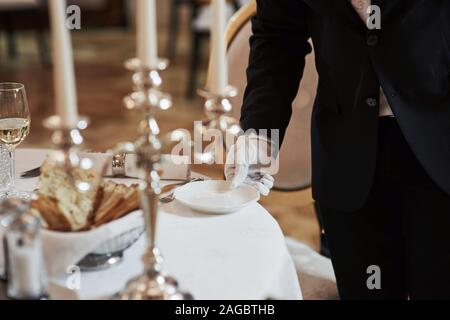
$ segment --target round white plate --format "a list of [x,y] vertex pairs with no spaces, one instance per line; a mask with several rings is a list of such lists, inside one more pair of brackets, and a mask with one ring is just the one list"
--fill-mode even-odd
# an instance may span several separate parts
[[247,185],[243,185],[234,189],[230,189],[230,182],[218,180],[209,180],[205,181],[192,182],[175,190],[174,195],[177,200],[186,206],[192,209],[208,213],[219,214],[231,213],[237,211],[246,206],[259,200],[260,197],[259,192],[252,187]]

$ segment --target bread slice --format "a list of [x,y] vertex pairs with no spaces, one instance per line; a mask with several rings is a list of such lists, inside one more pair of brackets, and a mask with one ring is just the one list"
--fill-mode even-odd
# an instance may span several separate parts
[[38,183],[38,198],[31,203],[32,212],[43,220],[46,227],[51,230],[58,231],[82,231],[97,227],[109,222],[120,218],[139,207],[139,189],[137,183],[128,187],[124,184],[118,184],[112,181],[103,182],[96,190],[91,190],[82,193],[77,190],[74,182],[78,180],[86,181],[96,186],[98,179],[97,173],[94,170],[90,171],[75,169],[73,177],[69,176],[62,168],[44,164],[41,169],[41,173]]
[[132,211],[137,210],[139,207],[139,194],[137,185],[131,185],[128,190],[123,197],[123,201],[121,201],[117,207],[115,207],[113,218],[113,220],[114,220],[118,219]]
[[[108,222],[115,220],[125,215],[139,207],[138,198],[138,190],[137,185],[128,186],[121,184],[116,184],[112,182],[108,182],[104,184],[103,190],[105,197],[103,198],[98,210],[95,212],[94,227],[97,227]],[[114,184],[114,189],[112,186]]]
[[46,199],[37,205],[42,209],[41,214],[50,226],[48,218],[52,219],[50,215],[56,215],[53,210],[48,210],[50,204],[47,199],[54,199],[59,213],[70,223],[70,231],[79,231],[84,229],[90,224],[89,222],[92,217],[96,203],[98,200],[98,188],[94,188],[85,192],[79,192],[75,186],[74,181],[85,181],[91,183],[94,187],[98,180],[98,175],[95,170],[89,170],[75,169],[72,177],[62,168],[44,163],[41,169],[41,174],[38,181],[39,193],[39,198]]
[[71,231],[72,228],[70,223],[66,217],[60,213],[57,204],[56,200],[45,196],[44,196],[32,201],[31,201],[30,205],[32,214],[34,214],[39,217],[44,221],[43,225],[47,228],[56,231]]

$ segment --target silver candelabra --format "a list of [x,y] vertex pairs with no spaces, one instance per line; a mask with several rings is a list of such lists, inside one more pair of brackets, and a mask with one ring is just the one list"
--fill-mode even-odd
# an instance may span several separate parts
[[126,67],[133,72],[132,80],[134,87],[134,91],[123,99],[127,109],[140,111],[143,116],[139,126],[139,138],[134,143],[123,143],[118,146],[116,153],[136,153],[136,164],[142,173],[142,182],[140,186],[140,201],[144,216],[147,240],[147,249],[142,258],[144,269],[143,274],[129,281],[121,294],[121,298],[127,300],[178,300],[193,299],[190,294],[180,291],[175,280],[163,272],[162,267],[163,258],[155,243],[158,212],[159,196],[161,192],[159,181],[159,172],[163,143],[159,136],[160,130],[154,114],[159,110],[166,110],[171,107],[172,103],[171,97],[160,90],[161,82],[160,72],[167,67],[167,60],[160,60],[156,68],[143,65],[138,59],[132,59],[126,62]]

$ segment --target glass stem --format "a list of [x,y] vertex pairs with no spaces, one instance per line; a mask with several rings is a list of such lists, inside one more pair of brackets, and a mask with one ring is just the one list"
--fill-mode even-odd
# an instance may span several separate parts
[[11,192],[15,191],[15,149],[11,149],[13,150],[8,150],[10,161],[10,177],[9,192]]

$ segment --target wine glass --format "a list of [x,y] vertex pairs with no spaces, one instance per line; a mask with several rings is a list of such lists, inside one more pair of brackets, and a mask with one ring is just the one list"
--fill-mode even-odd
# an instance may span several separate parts
[[16,190],[15,185],[15,166],[14,155],[15,149],[28,135],[31,122],[25,88],[23,84],[17,83],[0,83],[0,144],[5,148],[9,155],[10,167],[10,183],[7,191],[3,196],[20,198],[25,199],[29,198],[30,193]]

